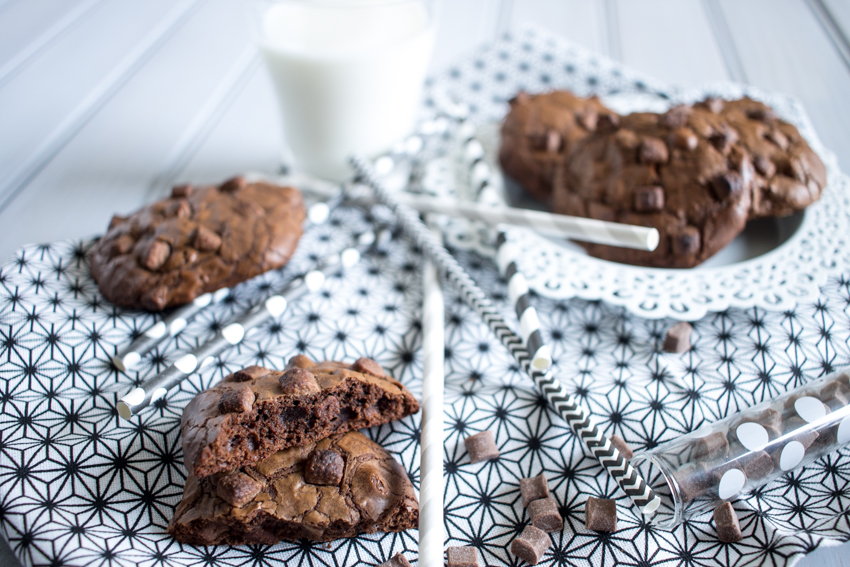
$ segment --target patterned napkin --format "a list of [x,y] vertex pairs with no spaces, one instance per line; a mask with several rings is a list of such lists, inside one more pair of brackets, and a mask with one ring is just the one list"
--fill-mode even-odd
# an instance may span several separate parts
[[[117,348],[154,320],[147,314],[115,308],[101,297],[88,273],[85,255],[91,242],[66,242],[24,248],[0,273],[0,521],[12,548],[25,564],[177,566],[377,565],[400,551],[415,561],[418,533],[377,534],[325,544],[303,542],[261,546],[194,548],[177,544],[163,532],[180,497],[185,476],[179,437],[180,412],[194,394],[236,369],[253,363],[279,368],[298,351],[317,359],[374,357],[418,396],[421,390],[421,253],[399,238],[382,253],[370,256],[343,278],[332,278],[325,292],[296,302],[286,316],[225,353],[219,362],[187,380],[131,424],[120,420],[112,407],[118,394],[210,336],[229,316],[271,294],[318,255],[344,248],[350,236],[369,222],[358,210],[342,209],[327,224],[308,231],[291,265],[236,287],[233,299],[204,312],[181,334],[144,359],[137,373],[119,374],[108,361]],[[653,529],[629,515],[626,499],[517,368],[511,357],[450,288],[447,292],[445,443],[447,545],[476,545],[484,565],[520,565],[506,549],[527,523],[519,492],[519,478],[545,473],[566,521],[564,531],[556,534],[542,565],[784,565],[813,548],[850,540],[850,449],[834,453],[803,470],[792,472],[736,505],[746,539],[734,545],[717,542],[709,515],[694,519],[671,533]],[[818,300],[785,312],[731,310],[696,321],[692,350],[678,357],[658,351],[669,320],[644,320],[598,301],[534,299],[561,378],[586,404],[607,434],[617,433],[635,448],[648,448],[850,363],[850,279],[830,278]],[[592,88],[592,67],[575,68],[577,48],[536,31],[529,36],[507,37],[470,59],[468,66],[494,65],[494,85],[502,74],[543,81],[531,61],[547,56]],[[418,415],[365,432],[395,455],[419,487]],[[513,323],[506,287],[491,260],[467,251],[456,251],[460,261]],[[585,531],[583,507],[587,496],[615,497],[620,505],[620,531],[610,534]],[[471,465],[462,438],[482,430],[493,430],[502,455],[497,461]],[[509,89],[492,93],[493,107],[503,107]],[[464,76],[458,69],[445,75],[460,84]],[[617,79],[635,86],[628,72]],[[542,56],[533,45],[548,46]]]

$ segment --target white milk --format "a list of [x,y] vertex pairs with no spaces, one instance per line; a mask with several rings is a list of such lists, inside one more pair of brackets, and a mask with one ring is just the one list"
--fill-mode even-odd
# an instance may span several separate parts
[[300,169],[329,179],[340,180],[350,176],[346,158],[353,152],[369,156],[388,150],[394,142],[412,132],[433,42],[434,26],[421,0],[387,2],[362,0],[358,2],[291,1],[272,5],[263,17],[262,50],[278,94],[286,141]]

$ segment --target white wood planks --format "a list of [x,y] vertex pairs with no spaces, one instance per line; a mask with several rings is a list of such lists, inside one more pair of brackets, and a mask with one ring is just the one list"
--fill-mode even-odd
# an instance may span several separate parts
[[515,26],[530,23],[543,27],[563,36],[570,40],[590,49],[599,51],[603,53],[607,51],[607,32],[604,7],[601,2],[588,2],[584,0],[562,0],[555,2],[548,0],[523,0],[514,2],[511,13],[511,24]]
[[[81,130],[0,213],[0,226],[4,227],[4,237],[0,242],[0,255],[7,257],[22,244],[102,233],[114,212],[128,212],[142,204],[156,181],[170,182],[168,174],[181,167],[181,152],[191,154],[195,138],[206,134],[204,117],[217,121],[221,113],[210,113],[210,100],[223,97],[219,88],[231,77],[231,88],[239,89],[238,79],[254,60],[242,4],[237,0],[209,0],[173,35],[91,119]],[[39,222],[32,222],[34,213]]]
[[850,73],[806,3],[801,0],[721,0],[721,6],[749,81],[754,85],[796,96],[802,100],[823,142],[837,154],[841,165],[846,172],[850,167],[850,108],[846,100],[850,92]]
[[729,79],[723,58],[700,0],[645,0],[637,3],[632,0],[619,0],[616,5],[618,12],[617,22],[619,27],[622,61],[661,80],[678,84],[696,84]]

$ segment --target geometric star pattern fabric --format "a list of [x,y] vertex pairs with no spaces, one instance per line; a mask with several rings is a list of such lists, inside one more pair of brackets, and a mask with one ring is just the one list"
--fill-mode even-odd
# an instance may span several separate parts
[[[180,412],[194,395],[237,369],[254,363],[278,368],[300,351],[315,359],[375,358],[418,397],[421,392],[421,252],[399,235],[346,272],[330,278],[324,290],[293,303],[285,315],[260,329],[129,422],[119,419],[114,407],[117,396],[211,336],[228,318],[267,297],[325,253],[341,249],[371,221],[357,209],[339,209],[328,224],[309,229],[290,265],[235,287],[229,299],[204,311],[179,335],[147,355],[134,373],[120,373],[110,362],[111,355],[156,320],[151,314],[116,308],[103,298],[89,276],[86,254],[92,242],[67,242],[25,248],[0,271],[0,518],[8,542],[25,565],[182,566],[377,565],[399,551],[416,560],[417,531],[367,535],[325,544],[306,542],[234,547],[193,547],[178,544],[163,532],[182,494],[185,477],[179,433]],[[850,539],[850,450],[833,453],[764,487],[735,505],[746,538],[735,545],[718,542],[709,514],[668,533],[646,525],[630,513],[626,497],[549,406],[486,326],[452,289],[446,289],[445,522],[449,545],[473,545],[487,565],[520,565],[507,547],[528,523],[519,493],[519,479],[544,473],[565,520],[564,531],[554,534],[542,565],[781,565],[818,546]],[[607,434],[617,433],[636,449],[648,448],[850,363],[850,280],[833,279],[823,289],[821,301],[786,312],[733,310],[708,316],[694,325],[693,348],[682,355],[663,354],[659,348],[670,321],[641,319],[600,302],[533,298],[561,380],[581,399]],[[419,414],[364,432],[398,458],[419,489]],[[491,259],[456,249],[456,256],[516,329],[505,285]],[[584,503],[588,496],[616,498],[619,508],[619,530],[609,535],[584,529]],[[499,460],[471,465],[462,439],[485,429],[493,432],[501,453]]]

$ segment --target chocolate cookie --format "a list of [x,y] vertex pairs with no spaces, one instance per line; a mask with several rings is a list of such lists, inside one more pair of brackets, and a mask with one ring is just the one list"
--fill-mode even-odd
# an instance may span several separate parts
[[306,214],[301,194],[294,188],[277,186],[264,182],[248,183],[238,176],[217,187],[178,186],[174,188],[170,197],[147,206],[127,217],[114,216],[107,232],[92,249],[91,272],[104,296],[117,305],[156,311],[186,303],[207,292],[230,286],[285,264],[293,254],[303,230],[301,226]]
[[501,143],[499,159],[503,171],[517,182],[536,198],[546,201],[550,198],[555,167],[573,150],[576,143],[590,133],[612,127],[618,122],[618,115],[603,105],[597,97],[585,98],[578,97],[567,91],[555,91],[550,93],[533,95],[522,92],[510,101],[510,110],[501,127]]
[[822,162],[801,135],[796,127],[779,119],[770,107],[760,102],[747,98],[728,101],[712,99],[699,103],[697,107],[715,111],[730,125],[737,137],[737,143],[750,154],[755,170],[750,218],[786,216],[802,210],[817,200],[826,184],[826,171]]
[[293,446],[308,444],[333,434],[370,427],[399,419],[420,410],[418,402],[405,387],[384,373],[380,365],[371,359],[361,358],[350,365],[339,362],[314,362],[301,354],[291,359],[284,372],[253,366],[227,376],[218,385],[195,396],[185,409],[181,421],[181,427],[185,466],[190,473],[200,478],[260,461],[277,451]]
[[598,132],[579,142],[570,159],[557,169],[554,184],[553,210],[559,213],[658,228],[661,239],[656,251],[650,252],[593,244],[585,245],[591,255],[618,262],[666,268],[687,268],[697,265],[721,249],[744,229],[750,208],[753,166],[746,151],[736,144],[734,133],[721,117],[705,109],[680,106],[663,114],[635,113],[621,118],[621,126],[614,132]]
[[214,545],[273,544],[281,540],[299,540],[327,541],[379,531],[393,532],[418,528],[418,503],[411,483],[403,467],[384,449],[360,433],[353,431],[277,452],[252,465],[200,479],[190,474],[184,488],[183,498],[166,530],[179,542],[195,545]]

